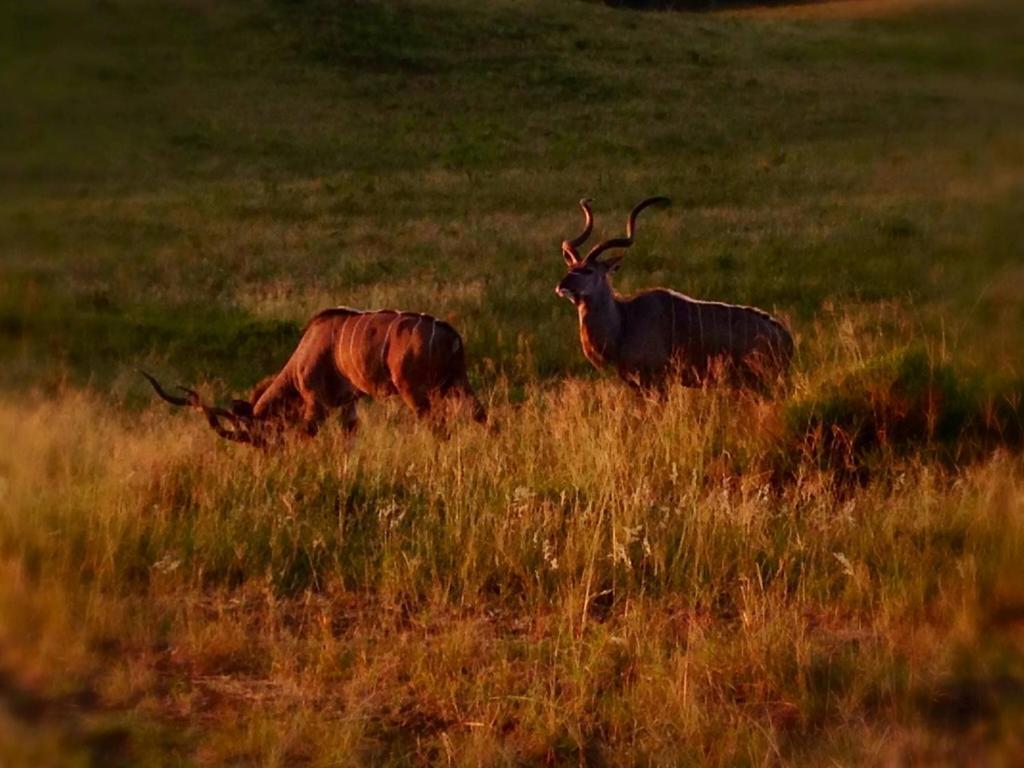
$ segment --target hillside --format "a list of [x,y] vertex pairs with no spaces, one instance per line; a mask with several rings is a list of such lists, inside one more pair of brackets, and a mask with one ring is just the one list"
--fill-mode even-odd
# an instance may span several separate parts
[[[8,765],[585,764],[599,765],[896,764],[1024,760],[1024,581],[1024,465],[1020,456],[1024,326],[1024,15],[1011,3],[852,2],[697,13],[642,11],[583,1],[329,0],[48,0],[0,6],[0,697],[0,756]],[[331,305],[395,307],[442,316],[464,334],[473,382],[494,416],[492,431],[459,421],[443,439],[391,403],[364,404],[354,441],[338,427],[269,455],[219,441],[198,416],[155,403],[136,368],[226,400],[284,362],[308,316]],[[597,236],[620,234],[630,205],[650,194],[671,195],[673,207],[647,212],[615,282],[623,292],[664,284],[694,296],[760,306],[785,318],[799,343],[791,391],[768,403],[721,392],[673,390],[661,403],[640,399],[581,355],[574,309],[552,291],[565,270],[557,246],[581,226],[576,200],[594,198]]]

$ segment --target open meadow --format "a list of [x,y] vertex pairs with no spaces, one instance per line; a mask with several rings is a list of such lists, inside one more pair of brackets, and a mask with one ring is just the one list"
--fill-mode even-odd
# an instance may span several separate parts
[[[1024,12],[1013,2],[877,0],[694,13],[644,12],[582,0],[223,0],[44,0],[0,3],[0,766],[681,765],[1024,765]],[[450,321],[465,338],[471,381],[492,416],[488,428],[459,419],[444,440],[395,402],[362,403],[354,440],[334,420],[315,438],[265,452],[220,440],[197,414],[158,402],[136,368],[225,402],[283,364],[310,314],[337,304],[428,312]],[[654,193],[672,196],[671,208],[648,211],[615,279],[622,292],[663,284],[697,297],[760,306],[784,318],[798,342],[790,390],[768,401],[730,391],[672,389],[662,401],[641,397],[582,356],[573,306],[553,293],[565,270],[558,243],[579,231],[578,198],[593,197],[599,237],[620,234],[629,206]]]

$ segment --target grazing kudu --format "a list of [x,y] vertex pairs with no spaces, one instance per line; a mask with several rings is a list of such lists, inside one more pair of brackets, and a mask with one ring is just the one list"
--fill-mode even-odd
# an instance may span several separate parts
[[633,244],[637,215],[650,205],[670,203],[666,197],[651,197],[640,202],[629,214],[625,237],[609,239],[596,245],[582,259],[577,251],[593,230],[593,216],[588,199],[579,202],[586,221],[580,236],[562,243],[562,251],[569,271],[556,287],[556,293],[572,301],[578,309],[580,339],[585,356],[597,368],[614,365],[620,377],[641,390],[662,387],[673,377],[686,386],[702,386],[720,382],[763,389],[787,372],[794,347],[789,331],[774,317],[757,308],[694,299],[676,292],[656,287],[626,298],[618,295],[611,286],[610,277],[621,261],[622,254],[599,260],[600,255],[611,248],[626,248]]
[[419,417],[429,417],[446,400],[467,400],[475,420],[485,423],[486,414],[467,380],[463,340],[451,325],[428,315],[387,310],[362,311],[341,307],[321,311],[309,321],[294,352],[281,370],[257,383],[248,401],[234,400],[230,410],[204,404],[196,392],[182,387],[186,397],[170,396],[151,375],[143,373],[161,398],[175,405],[195,407],[204,413],[211,427],[226,439],[263,446],[276,437],[285,426],[301,426],[308,435],[314,436],[331,409],[342,408],[345,427],[350,431],[356,427],[356,401],[363,397],[381,398],[397,394]]

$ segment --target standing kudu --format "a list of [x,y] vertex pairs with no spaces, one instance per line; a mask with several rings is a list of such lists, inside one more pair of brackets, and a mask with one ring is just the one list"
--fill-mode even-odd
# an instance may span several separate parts
[[629,214],[625,237],[609,239],[595,246],[582,259],[577,251],[593,230],[593,216],[588,199],[579,202],[585,218],[584,230],[575,239],[564,241],[561,248],[569,271],[556,287],[556,293],[572,301],[577,307],[582,348],[588,360],[598,368],[613,365],[622,379],[639,388],[660,387],[674,375],[684,386],[702,386],[722,381],[735,385],[763,388],[787,373],[794,345],[788,330],[776,318],[757,308],[694,299],[671,290],[656,288],[623,298],[612,289],[610,277],[621,261],[622,254],[599,260],[600,255],[610,249],[632,246],[638,213],[652,205],[670,203],[666,197],[651,197],[640,202]]
[[211,427],[224,438],[264,447],[287,426],[299,426],[309,435],[314,436],[331,409],[342,408],[345,428],[352,431],[356,425],[356,402],[363,397],[381,398],[397,394],[420,418],[435,415],[437,407],[450,400],[468,400],[475,421],[486,422],[486,414],[467,380],[463,340],[451,325],[428,315],[387,310],[366,312],[342,307],[321,311],[309,321],[294,352],[281,371],[262,380],[253,390],[249,401],[234,400],[230,410],[204,404],[196,392],[183,388],[185,398],[168,394],[152,376],[143,373],[161,398],[175,405],[195,407],[204,413]]

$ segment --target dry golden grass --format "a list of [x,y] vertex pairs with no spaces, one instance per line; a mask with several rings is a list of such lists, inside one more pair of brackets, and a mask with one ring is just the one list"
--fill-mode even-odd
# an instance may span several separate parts
[[[396,406],[368,406],[362,432],[350,445],[338,427],[272,455],[220,443],[196,417],[157,406],[140,414],[112,412],[92,393],[68,391],[57,401],[4,402],[0,410],[0,443],[18,448],[5,461],[0,546],[4,558],[2,659],[12,689],[42,697],[34,755],[43,755],[53,731],[72,755],[127,753],[140,760],[187,754],[203,765],[233,762],[338,764],[602,762],[609,764],[891,762],[1019,759],[1023,594],[1018,567],[1024,541],[1024,464],[1001,450],[952,472],[930,458],[926,444],[907,453],[876,446],[872,474],[852,488],[833,469],[799,457],[780,481],[762,462],[785,439],[782,412],[818,386],[801,375],[789,400],[738,403],[730,393],[674,391],[665,402],[643,402],[611,381],[531,385],[516,403],[500,383],[490,393],[496,432],[461,423],[441,442]],[[832,364],[854,370],[873,355],[851,343]],[[24,717],[16,715],[3,732],[5,743],[26,745]]]

